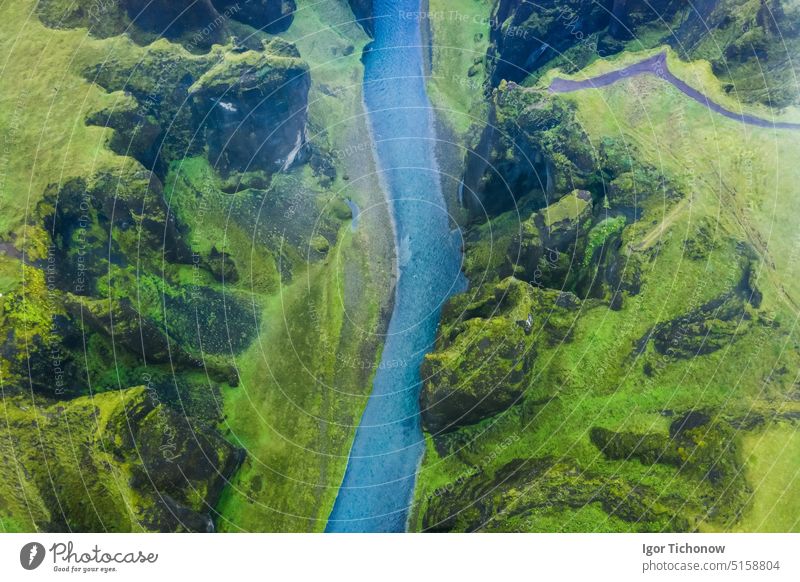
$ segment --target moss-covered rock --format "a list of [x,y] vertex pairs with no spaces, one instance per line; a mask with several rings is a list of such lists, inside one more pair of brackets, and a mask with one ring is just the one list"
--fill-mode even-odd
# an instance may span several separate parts
[[272,34],[276,34],[284,31],[290,27],[296,7],[296,0],[250,0],[243,2],[236,0],[210,0],[220,13],[228,15],[232,18]]
[[289,167],[302,157],[306,139],[307,102],[310,79],[307,66],[295,56],[275,56],[267,52],[248,51],[244,53],[230,53],[201,76],[189,89],[189,95],[203,119],[211,163],[225,175],[250,169],[263,169],[271,173]]
[[358,22],[367,34],[374,37],[374,13],[373,0],[347,0]]
[[238,269],[234,260],[229,254],[224,251],[219,251],[216,246],[213,246],[206,261],[209,268],[215,279],[221,282],[226,282],[230,284],[236,283],[239,279]]
[[104,38],[128,33],[137,43],[146,44],[162,37],[181,42],[191,50],[206,50],[216,43],[223,43],[236,29],[240,22],[274,34],[283,32],[291,25],[296,5],[294,0],[248,0],[244,2],[228,0],[40,0],[36,12],[46,25],[55,28],[72,27],[86,27],[93,35]]
[[[688,528],[686,521],[674,515],[662,502],[656,501],[657,495],[644,487],[634,485],[619,477],[607,479],[577,466],[570,460],[545,457],[513,460],[501,466],[492,474],[481,472],[468,476],[454,487],[446,485],[435,491],[429,500],[423,519],[423,527],[426,531],[455,532],[503,532],[530,531],[528,521],[535,517],[569,515],[571,510],[583,509],[593,504],[599,506],[609,519],[615,519],[628,525],[621,528],[642,531],[684,530]],[[580,524],[561,519],[562,531],[571,531]]]
[[705,58],[711,60],[715,73],[731,80],[729,89],[743,99],[780,107],[797,101],[796,85],[793,80],[796,73],[793,57],[800,42],[799,7],[791,0],[767,0],[756,2],[744,0],[713,0],[690,5],[672,0],[657,0],[650,2],[633,2],[622,0],[603,0],[595,2],[576,0],[548,0],[534,4],[522,0],[496,0],[488,56],[492,86],[498,86],[503,80],[519,82],[556,64],[570,70],[584,66],[599,56],[606,56],[624,49],[626,42],[635,39],[637,49],[668,43],[686,59]]
[[193,423],[161,403],[158,395],[149,385],[52,404],[49,400],[15,398],[6,405],[7,435],[0,443],[0,497],[5,501],[0,508],[0,515],[27,516],[26,530],[63,531],[206,531],[213,529],[212,510],[222,488],[241,460],[241,454],[209,427]]
[[704,489],[700,496],[705,506],[704,511],[717,519],[737,519],[746,505],[750,491],[744,478],[734,436],[735,429],[727,422],[713,419],[710,415],[700,411],[689,411],[675,419],[670,426],[669,434],[651,433],[616,432],[595,426],[590,432],[590,438],[608,459],[625,461],[636,460],[648,466],[658,463],[677,467],[680,472],[696,480],[698,488]]
[[530,383],[529,373],[537,354],[537,346],[555,344],[568,340],[570,310],[579,304],[565,301],[560,292],[543,290],[509,277],[473,302],[465,305],[457,300],[449,305],[444,316],[443,335],[434,352],[426,356],[422,367],[423,385],[420,402],[424,428],[433,434],[450,431],[465,425],[473,424],[506,409],[518,402]]
[[680,359],[691,359],[698,356],[710,354],[731,344],[741,337],[747,334],[751,327],[759,323],[761,318],[757,311],[761,299],[759,290],[751,286],[750,274],[751,270],[747,264],[742,274],[742,279],[737,287],[672,320],[657,324],[638,342],[637,349],[638,353],[642,353],[650,340],[656,352],[669,358]]
[[489,121],[482,131],[473,151],[468,152],[465,172],[464,191],[473,193],[466,201],[475,217],[493,216],[518,207],[523,199],[528,198],[535,209],[546,207],[575,189],[586,189],[600,191],[597,156],[582,128],[575,118],[571,105],[538,92],[527,90],[513,83],[502,83],[492,94],[492,110]]

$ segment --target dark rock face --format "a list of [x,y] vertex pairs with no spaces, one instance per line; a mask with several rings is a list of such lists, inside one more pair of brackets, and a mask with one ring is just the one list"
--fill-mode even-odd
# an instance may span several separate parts
[[473,193],[465,202],[475,216],[495,215],[516,208],[523,198],[528,198],[534,210],[548,206],[561,196],[575,189],[591,189],[592,180],[597,180],[597,163],[594,152],[585,133],[575,118],[570,106],[563,102],[525,89],[513,83],[503,84],[493,92],[491,116],[474,151],[467,156],[464,184],[464,191]]
[[572,47],[588,41],[591,35],[597,34],[609,36],[606,45],[622,48],[618,41],[628,40],[634,37],[638,27],[649,22],[669,21],[684,4],[675,0],[658,0],[651,2],[643,2],[636,0],[604,0],[589,2],[578,0],[549,0],[533,3],[522,0],[499,0],[495,8],[491,38],[492,44],[488,55],[492,68],[492,84],[497,85],[502,79],[518,82],[550,60]]
[[714,489],[715,495],[710,497],[709,503],[736,513],[747,501],[747,486],[743,477],[731,423],[713,419],[708,413],[692,410],[684,414],[670,425],[669,435],[658,433],[640,433],[610,430],[598,427],[591,428],[590,441],[610,460],[636,460],[647,466],[656,463],[678,467],[680,471],[708,482]]
[[[115,417],[108,427],[115,444],[113,452],[118,459],[128,459],[134,451],[142,461],[133,465],[132,488],[162,500],[148,516],[150,528],[159,531],[174,531],[182,529],[190,531],[214,531],[208,509],[216,504],[224,487],[243,459],[244,451],[238,450],[215,432],[191,425],[190,421],[164,405],[156,405],[151,398],[134,399],[126,408],[125,414]],[[196,499],[198,492],[202,497],[199,504]]]
[[425,531],[448,532],[505,532],[522,531],[526,517],[544,514],[551,514],[596,503],[611,516],[636,524],[640,531],[684,531],[689,528],[686,522],[674,516],[664,507],[648,499],[655,494],[645,487],[632,484],[619,477],[610,479],[577,467],[569,460],[545,457],[513,460],[502,466],[491,476],[479,470],[458,482],[444,486],[430,495],[423,521]]
[[[8,439],[14,442],[15,459],[25,470],[25,489],[39,500],[34,508],[38,528],[50,532],[210,531],[214,529],[211,510],[218,501],[222,490],[241,462],[244,453],[225,441],[212,425],[219,420],[201,422],[164,403],[158,391],[149,384],[60,401],[37,397],[35,404],[29,399],[14,400],[17,412],[7,420]],[[3,453],[5,458],[10,449],[4,448]]]
[[348,0],[350,7],[359,23],[368,35],[374,36],[374,23],[373,0]]
[[192,31],[205,30],[203,45],[208,45],[222,38],[222,26],[224,19],[215,8],[210,0],[122,0],[121,4],[131,21],[140,28],[148,32],[173,39],[183,36]]
[[[443,317],[443,339],[432,354],[427,355],[422,367],[423,388],[419,398],[424,428],[435,435],[478,422],[508,408],[518,402],[529,385],[529,373],[534,363],[539,343],[567,342],[570,317],[569,311],[578,303],[563,302],[562,293],[537,289],[523,282],[510,278],[491,288],[475,301],[467,305],[452,301]],[[543,326],[539,317],[541,313],[549,314]]]
[[760,318],[756,310],[761,300],[760,292],[752,286],[750,265],[744,264],[741,281],[736,288],[672,320],[661,323],[653,327],[638,343],[638,351],[643,352],[649,340],[653,342],[653,346],[658,353],[669,358],[680,359],[690,359],[698,356],[710,354],[731,344],[749,331],[751,327],[759,322]]
[[221,14],[228,15],[234,19],[273,34],[279,33],[289,28],[292,22],[296,5],[295,0],[249,0],[245,2],[238,0],[212,0],[213,4]]
[[608,25],[611,1],[599,2],[585,2],[581,0],[546,0],[535,4],[521,0],[500,0],[495,9],[491,34],[492,45],[488,54],[489,62],[493,64],[492,82],[495,86],[503,79],[510,81],[521,81],[533,70],[546,62],[556,54],[579,42],[583,37]]
[[254,50],[204,55],[198,58],[186,58],[185,53],[161,46],[151,49],[140,61],[112,66],[98,66],[86,71],[86,76],[110,91],[126,91],[136,101],[119,111],[94,113],[87,122],[114,128],[116,132],[110,145],[119,154],[133,156],[163,179],[172,161],[206,153],[222,174],[260,172],[264,177],[305,158],[306,111],[310,81],[308,69],[294,46],[278,38]]
[[215,279],[221,282],[234,283],[238,281],[239,277],[238,270],[232,257],[228,253],[218,250],[215,245],[212,249],[207,260],[208,267]]
[[273,56],[268,49],[267,54],[252,51],[228,56],[204,74],[188,91],[204,125],[210,160],[225,176],[235,171],[262,169],[270,174],[290,166],[302,156],[306,139],[307,103],[310,80],[307,65],[295,57]]
[[159,36],[180,42],[193,51],[206,50],[216,43],[224,43],[238,23],[244,23],[272,34],[283,32],[291,25],[296,7],[295,0],[126,0],[100,2],[93,0],[76,0],[66,3],[55,0],[40,0],[37,10],[44,23],[50,26],[86,27],[93,34],[102,38],[127,33],[139,44],[147,44]]

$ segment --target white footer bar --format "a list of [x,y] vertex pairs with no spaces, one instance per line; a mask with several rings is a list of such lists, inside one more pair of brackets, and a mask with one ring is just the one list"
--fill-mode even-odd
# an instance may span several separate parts
[[584,580],[588,582],[637,580],[738,581],[800,581],[800,534],[569,534],[447,535],[425,534],[389,535],[209,534],[0,534],[0,578],[4,580],[44,580],[55,579],[124,581],[163,580],[217,580],[227,582],[243,576],[255,580],[292,580],[332,582],[379,582],[399,580],[406,582]]

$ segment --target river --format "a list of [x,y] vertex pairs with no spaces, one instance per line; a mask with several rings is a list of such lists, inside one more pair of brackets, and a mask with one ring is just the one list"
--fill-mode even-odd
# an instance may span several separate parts
[[365,56],[364,97],[378,165],[394,222],[398,274],[395,301],[381,360],[375,376],[372,391],[355,436],[345,475],[325,531],[334,532],[404,532],[424,444],[419,418],[420,364],[433,345],[443,303],[451,295],[467,286],[461,271],[461,234],[455,231],[444,203],[435,156],[436,135],[433,115],[426,91],[419,17],[420,0],[375,0],[375,39]]

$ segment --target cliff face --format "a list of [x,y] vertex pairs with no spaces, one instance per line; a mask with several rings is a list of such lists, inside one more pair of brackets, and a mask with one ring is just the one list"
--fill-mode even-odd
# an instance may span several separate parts
[[494,86],[504,79],[518,82],[558,54],[579,43],[584,37],[607,27],[610,20],[609,8],[613,2],[583,2],[579,0],[548,0],[534,4],[523,0],[500,0],[496,5],[492,18],[493,24],[490,35],[491,45],[488,56],[488,61],[492,70],[491,79]]
[[[783,106],[797,99],[797,90],[791,83],[798,66],[791,61],[798,46],[800,8],[790,0],[763,0],[755,3],[742,0],[703,0],[690,5],[676,0],[658,0],[650,3],[627,0],[604,0],[600,2],[582,2],[578,0],[547,0],[536,4],[519,0],[498,0],[494,9],[490,36],[492,43],[487,56],[493,86],[503,80],[519,82],[551,62],[568,70],[579,69],[594,58],[621,51],[627,41],[636,40],[632,48],[636,50],[660,44],[669,44],[685,59],[705,58],[711,61],[715,71],[735,85],[738,96],[747,101],[758,101],[771,106]],[[760,64],[765,76],[758,84],[752,78],[752,71]],[[647,31],[647,39],[643,41],[639,33]]]
[[[54,532],[83,531],[134,532],[143,531],[179,531],[202,532],[215,531],[210,509],[216,504],[223,488],[241,462],[243,451],[237,450],[207,427],[186,418],[161,401],[157,389],[150,385],[73,399],[48,406],[31,407],[16,396],[6,400],[7,437],[0,444],[0,455],[7,460],[0,468],[0,485],[13,485],[3,489],[3,511],[19,519],[16,527]],[[50,472],[38,468],[47,466]]]
[[209,161],[226,176],[233,173],[260,172],[268,176],[302,158],[305,142],[306,112],[310,80],[307,66],[291,44],[275,39],[254,50],[243,48],[235,52],[215,50],[208,54],[191,57],[171,46],[162,44],[153,47],[138,61],[120,59],[111,66],[99,66],[88,68],[85,74],[110,91],[127,91],[134,101],[92,115],[88,122],[117,130],[111,147],[122,155],[131,155],[163,178],[173,160],[202,153],[208,147]]
[[286,47],[283,53],[272,51],[270,44],[263,53],[249,51],[239,54],[227,55],[201,76],[188,90],[206,134],[210,159],[224,176],[234,171],[262,170],[272,173],[290,166],[301,157],[306,139],[307,105],[310,80],[307,66],[299,58],[299,54]]
[[[504,88],[538,76],[555,65],[570,73],[602,56],[624,49],[625,43],[634,39],[633,50],[664,44],[672,45],[683,59],[709,58],[716,73],[726,81],[725,89],[744,101],[759,101],[773,108],[798,100],[795,82],[797,67],[790,54],[800,46],[800,8],[791,2],[776,0],[755,3],[738,0],[705,0],[690,7],[672,0],[645,3],[622,0],[591,2],[552,0],[535,4],[518,0],[500,0],[495,4],[490,27],[491,42],[486,61],[489,74],[490,120],[468,155],[464,181],[468,207],[474,212],[506,210],[520,197],[536,192],[542,206],[545,197],[564,191],[563,182],[568,175],[573,187],[587,187],[592,159],[579,127],[554,121],[565,118],[564,113],[548,113],[549,108],[564,106],[547,102],[532,111],[522,111],[513,104],[518,98]],[[641,43],[636,31],[648,30],[647,46]],[[715,48],[713,38],[726,39]],[[754,70],[764,72],[755,79]]]
[[95,35],[104,38],[126,33],[139,43],[146,43],[161,37],[181,42],[193,50],[208,49],[213,44],[225,41],[238,24],[246,24],[272,34],[285,31],[291,24],[296,6],[294,0],[249,0],[245,3],[234,0],[121,0],[117,2],[96,2],[92,0],[82,0],[66,3],[61,0],[43,0],[38,3],[37,10],[43,21],[50,26],[86,27]]
[[[428,531],[690,531],[709,525],[729,530],[742,522],[760,475],[750,473],[744,442],[784,426],[785,413],[762,400],[762,378],[769,377],[774,392],[794,399],[793,378],[773,378],[768,364],[755,373],[740,355],[772,350],[792,335],[784,324],[771,324],[766,304],[784,293],[753,274],[770,263],[758,229],[743,228],[738,216],[750,215],[738,192],[761,198],[794,199],[792,179],[760,189],[738,167],[743,148],[759,168],[768,168],[786,154],[764,153],[758,144],[741,145],[739,125],[725,126],[733,147],[716,150],[713,159],[725,172],[695,166],[725,120],[708,121],[704,111],[650,77],[638,77],[608,88],[559,96],[545,91],[536,81],[555,66],[565,75],[582,69],[588,76],[596,60],[613,52],[673,45],[668,58],[707,59],[721,82],[711,85],[742,100],[780,106],[798,99],[789,55],[797,50],[797,3],[776,1],[706,0],[696,3],[616,0],[604,2],[498,0],[492,15],[487,71],[485,122],[473,125],[463,180],[464,199],[471,216],[464,232],[464,268],[471,290],[450,300],[444,310],[435,349],[425,357],[420,401],[423,424],[432,444],[420,472],[416,528]],[[721,370],[749,378],[735,404],[716,374]],[[733,193],[724,203],[701,184],[722,179]],[[752,73],[761,65],[766,73],[757,87]],[[777,139],[786,147],[795,136],[788,132]],[[709,200],[712,207],[701,209],[697,200]],[[794,306],[783,313],[793,320]],[[679,110],[692,116],[677,120]]]
[[[89,91],[86,109],[75,108],[78,97],[52,110],[81,130],[95,131],[99,140],[74,139],[62,168],[44,170],[48,183],[31,194],[29,212],[9,217],[0,247],[0,367],[10,424],[0,454],[7,461],[0,471],[0,528],[24,531],[213,531],[216,504],[246,455],[224,439],[221,430],[223,392],[234,391],[241,382],[234,363],[259,334],[262,313],[255,305],[309,262],[323,260],[351,213],[322,188],[337,175],[330,166],[319,178],[310,165],[300,186],[285,175],[307,161],[309,67],[292,44],[253,30],[244,24],[275,32],[290,26],[294,1],[226,2],[66,2],[46,0],[37,3],[32,43],[89,35],[88,46],[43,48],[51,56],[74,48],[76,56],[63,71],[40,69],[40,73],[65,75],[63,93]],[[43,127],[26,119],[12,130],[23,141]],[[82,165],[72,160],[94,151],[96,163]],[[238,30],[250,39],[241,46],[233,37]],[[55,484],[48,478],[47,466],[60,472]],[[274,180],[282,181],[271,198],[266,191]],[[24,95],[41,101],[41,95],[28,86]],[[318,159],[331,159],[320,146],[313,152]],[[34,3],[9,11],[21,17]],[[58,137],[69,134],[61,127],[51,132]],[[226,222],[232,203],[239,210]],[[43,431],[40,443],[32,426]],[[270,218],[258,224],[261,211]],[[282,272],[275,267],[280,252]]]
[[227,14],[234,19],[265,31],[271,34],[276,34],[284,31],[290,27],[296,7],[295,0],[249,0],[245,3],[238,0],[212,0],[213,4],[220,13]]
[[373,19],[374,17],[373,4],[372,0],[347,0],[353,13],[361,26],[369,36],[374,36],[374,24]]

